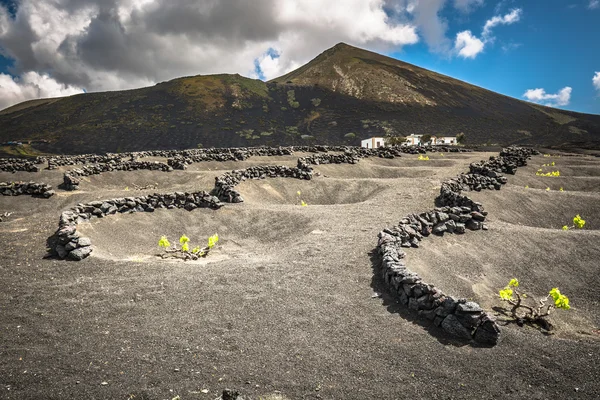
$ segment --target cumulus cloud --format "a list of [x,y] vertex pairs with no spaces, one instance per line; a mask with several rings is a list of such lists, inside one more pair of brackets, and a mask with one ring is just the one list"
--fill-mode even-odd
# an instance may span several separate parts
[[474,36],[471,31],[458,32],[455,43],[455,47],[458,52],[458,55],[464,58],[475,58],[484,48],[484,44],[481,40]]
[[560,106],[564,106],[568,105],[571,97],[572,88],[567,86],[560,90],[555,94],[546,93],[544,89],[540,88],[532,89],[527,90],[524,94],[523,97],[530,101],[541,104],[554,107]]
[[590,0],[588,6],[589,9],[596,9],[600,8],[600,0]]
[[485,0],[454,0],[454,7],[460,11],[464,13],[469,13],[471,12],[476,8],[483,5],[484,1]]
[[41,75],[36,72],[30,71],[17,78],[14,78],[7,74],[0,74],[0,109],[28,100],[40,98],[45,98],[65,96],[81,93],[83,93],[82,89],[59,83],[55,80],[46,74]]
[[593,75],[592,81],[593,85],[596,90],[600,91],[600,72],[595,72],[594,77]]
[[446,37],[447,25],[447,21],[439,15],[445,5],[445,0],[410,0],[407,4],[407,11],[413,19],[414,24],[418,27],[418,31],[431,51],[437,53],[446,54],[450,52],[452,47],[451,41]]
[[[436,14],[445,0],[435,0],[415,4],[412,16],[407,11],[407,0],[350,0],[342,2],[319,2],[311,0],[177,0],[20,0],[15,11],[0,5],[0,54],[15,61],[12,76],[21,76],[30,71],[49,73],[55,81],[68,87],[84,88],[88,91],[98,91],[135,88],[186,75],[218,73],[239,73],[245,76],[271,78],[289,71],[308,61],[319,52],[341,41],[378,51],[399,50],[404,46],[419,42],[419,32],[429,41],[443,40],[445,28],[431,35],[426,15]],[[393,19],[388,11],[390,4],[403,11]],[[9,98],[8,94],[0,91],[0,98]]]
[[[484,50],[486,44],[493,42],[492,29],[499,25],[509,25],[519,21],[522,13],[522,9],[514,9],[503,16],[498,14],[485,22],[480,39],[473,35],[470,30],[459,32],[456,37],[454,45],[455,52],[460,56],[464,58],[469,58],[473,59]],[[505,51],[510,50],[507,47]]]
[[[447,0],[349,0],[334,2],[323,2],[312,0],[140,0],[20,0],[9,9],[0,2],[0,55],[15,61],[10,73],[21,86],[30,71],[47,77],[66,89],[93,91],[128,89],[149,85],[182,76],[217,73],[238,73],[245,76],[268,79],[284,74],[308,61],[318,53],[340,41],[379,52],[394,52],[423,40],[432,52],[474,59],[487,43],[485,38],[465,33],[458,35],[454,44],[447,36],[448,23],[442,15]],[[453,0],[454,8],[466,12],[481,5],[484,0]],[[0,98],[4,106],[19,99],[0,87]],[[501,16],[487,28],[512,22],[514,18]]]

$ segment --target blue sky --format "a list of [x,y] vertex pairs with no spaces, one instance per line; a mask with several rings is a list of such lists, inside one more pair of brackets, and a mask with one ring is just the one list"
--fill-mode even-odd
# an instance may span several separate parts
[[[565,86],[572,87],[572,94],[568,105],[560,108],[589,113],[600,114],[600,91],[594,89],[592,81],[595,71],[600,71],[600,8],[588,9],[589,1],[572,1],[549,0],[541,1],[506,2],[500,13],[504,13],[517,6],[523,10],[520,22],[496,27],[493,33],[497,39],[473,59],[454,57],[449,58],[442,55],[431,53],[424,42],[405,47],[401,52],[392,52],[389,56],[513,97],[523,99],[523,95],[527,89],[543,88],[549,93],[555,93]],[[444,8],[443,16],[449,20],[448,37],[454,37],[459,31],[470,30],[479,36],[486,20],[496,14],[495,9],[499,2],[487,2],[467,16],[450,7]]]
[[[340,42],[375,51],[512,97],[581,112],[600,114],[600,0],[347,0],[335,2],[316,0],[186,0],[0,0],[0,109],[33,98],[63,96],[77,93],[138,88],[182,76],[218,73],[237,73],[249,77],[268,80],[286,73],[309,61],[324,50]],[[592,81],[597,71],[596,88]]]

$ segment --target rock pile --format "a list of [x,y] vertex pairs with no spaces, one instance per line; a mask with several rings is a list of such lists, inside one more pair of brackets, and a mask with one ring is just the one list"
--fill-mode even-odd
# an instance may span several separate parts
[[91,241],[87,238],[82,237],[76,229],[78,223],[89,221],[93,218],[100,218],[118,213],[151,212],[161,208],[171,209],[180,208],[191,211],[197,208],[206,208],[217,209],[223,206],[219,199],[205,191],[188,193],[180,192],[161,194],[154,194],[145,196],[118,198],[102,201],[94,201],[84,204],[79,204],[61,214],[59,221],[59,228],[49,240],[50,255],[57,256],[62,259],[67,259],[77,261],[84,259],[92,253]]
[[49,198],[55,194],[55,190],[52,190],[52,186],[44,183],[26,182],[0,182],[0,193],[5,196],[31,195],[37,197]]
[[404,247],[419,247],[419,243],[423,238],[432,234],[442,235],[447,232],[461,234],[467,229],[472,230],[488,229],[485,223],[487,214],[482,204],[474,201],[462,193],[463,191],[488,189],[497,191],[508,181],[498,171],[514,173],[517,167],[525,165],[529,156],[538,154],[535,150],[511,147],[503,150],[499,157],[491,157],[489,161],[471,164],[471,172],[443,182],[437,202],[443,206],[428,212],[408,215],[398,225],[381,231],[378,236],[378,251],[381,257],[381,267],[382,276],[392,293],[397,295],[400,302],[441,327],[448,333],[459,338],[494,345],[499,339],[500,331],[493,318],[484,312],[478,304],[447,296],[434,286],[423,282],[419,276],[407,268],[403,260],[405,256]]
[[37,165],[41,163],[36,161],[32,161],[24,159],[16,158],[0,158],[0,171],[11,172],[23,171],[28,172],[38,172],[41,168]]
[[508,147],[508,148],[502,150],[498,157],[492,157],[487,161],[482,161],[479,163],[472,163],[470,166],[470,173],[492,177],[496,177],[501,173],[515,174],[517,167],[527,166],[527,159],[533,155],[540,155],[539,151],[529,148]]
[[167,164],[159,162],[139,161],[129,161],[117,162],[113,160],[107,163],[88,166],[85,166],[65,172],[63,178],[63,188],[66,190],[77,190],[80,183],[80,177],[100,174],[104,172],[119,171],[149,170],[158,171],[169,172],[174,169]]

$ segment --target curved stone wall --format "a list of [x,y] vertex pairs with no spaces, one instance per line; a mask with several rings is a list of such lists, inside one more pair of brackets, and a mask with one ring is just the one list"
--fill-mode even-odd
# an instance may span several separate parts
[[123,171],[146,170],[169,172],[173,170],[173,168],[166,164],[161,162],[135,161],[115,162],[111,161],[111,162],[89,166],[85,166],[65,172],[63,176],[63,188],[66,190],[77,190],[80,183],[80,177],[100,174],[104,172]]
[[436,202],[443,206],[418,214],[411,214],[401,220],[397,226],[385,229],[378,234],[378,248],[382,276],[391,293],[396,295],[400,302],[423,317],[432,321],[449,334],[461,339],[472,340],[483,344],[494,345],[499,340],[500,330],[493,318],[482,310],[477,303],[451,297],[446,295],[438,288],[422,281],[418,274],[408,269],[404,261],[406,253],[401,248],[418,247],[421,240],[431,234],[441,235],[448,233],[462,234],[467,229],[471,230],[488,229],[484,222],[487,215],[482,204],[474,201],[462,193],[463,191],[488,189],[499,190],[508,180],[497,171],[505,171],[514,174],[518,166],[524,166],[531,155],[538,154],[536,150],[511,147],[503,150],[499,157],[493,157],[488,161],[471,164],[471,172],[443,182]]
[[84,204],[80,204],[62,213],[59,220],[59,227],[55,234],[49,238],[48,243],[50,254],[63,259],[78,261],[84,259],[92,253],[91,241],[87,238],[81,237],[76,228],[79,223],[88,221],[94,218],[101,218],[118,213],[153,212],[157,209],[164,208],[169,209],[180,208],[191,211],[197,208],[206,208],[217,209],[223,206],[219,199],[204,191],[188,193],[178,192],[163,194],[155,194],[137,197],[116,198],[111,200],[95,201]]

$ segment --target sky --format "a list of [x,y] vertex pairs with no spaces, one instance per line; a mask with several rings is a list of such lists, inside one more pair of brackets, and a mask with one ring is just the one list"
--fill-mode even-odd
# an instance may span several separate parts
[[0,109],[31,99],[70,95],[79,93],[137,88],[184,76],[218,73],[235,73],[252,78],[269,80],[295,69],[337,43],[343,42],[380,53],[519,99],[574,111],[600,114],[600,0],[349,0],[327,2],[316,0],[0,0]]

